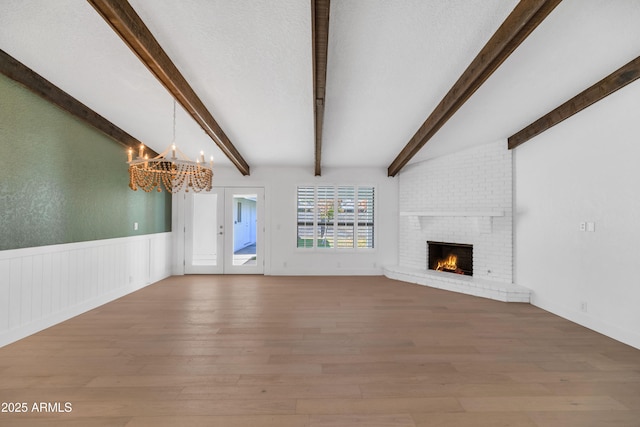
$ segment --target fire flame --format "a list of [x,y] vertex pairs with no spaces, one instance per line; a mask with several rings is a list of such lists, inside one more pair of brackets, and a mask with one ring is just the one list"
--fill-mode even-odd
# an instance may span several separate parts
[[446,270],[455,271],[457,270],[457,256],[453,254],[450,254],[446,259],[440,260],[437,261],[437,265],[435,269],[435,270],[440,271]]

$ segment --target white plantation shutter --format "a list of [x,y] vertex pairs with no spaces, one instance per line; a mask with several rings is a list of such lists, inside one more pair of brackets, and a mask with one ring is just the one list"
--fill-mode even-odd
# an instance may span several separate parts
[[298,187],[297,206],[297,247],[306,248],[310,248],[314,247],[314,243],[315,205],[315,187]]
[[358,187],[358,194],[357,219],[357,247],[362,248],[374,248],[374,212],[375,192],[373,187]]
[[316,247],[325,248],[329,248],[334,247],[335,239],[335,229],[334,225],[335,217],[335,188],[332,186],[319,186],[317,189],[317,197],[316,201],[317,213],[317,234]]
[[369,249],[374,248],[374,219],[375,191],[373,186],[300,186],[297,190],[297,248],[347,249]]
[[354,231],[355,211],[354,207],[355,203],[355,188],[353,187],[342,186],[337,188],[337,206],[336,213],[337,231],[336,248],[354,248]]

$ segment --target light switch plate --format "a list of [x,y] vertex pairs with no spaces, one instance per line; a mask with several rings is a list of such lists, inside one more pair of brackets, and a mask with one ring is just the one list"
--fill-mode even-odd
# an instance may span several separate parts
[[587,231],[590,232],[594,232],[595,230],[595,223],[593,222],[587,222]]

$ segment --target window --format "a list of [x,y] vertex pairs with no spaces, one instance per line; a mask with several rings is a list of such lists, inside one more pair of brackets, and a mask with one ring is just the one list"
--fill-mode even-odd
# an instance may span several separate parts
[[300,186],[297,193],[297,248],[350,249],[374,248],[374,210],[375,194],[374,187],[366,186]]

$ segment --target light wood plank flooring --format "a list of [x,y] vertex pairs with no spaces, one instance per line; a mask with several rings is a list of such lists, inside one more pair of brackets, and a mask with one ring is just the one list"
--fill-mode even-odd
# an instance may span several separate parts
[[[0,349],[0,402],[28,403],[28,413],[0,413],[0,426],[220,426],[335,427],[339,426],[458,427],[501,427],[640,426],[640,351],[526,304],[505,303],[374,277],[183,276],[170,278],[35,335]],[[33,412],[33,404],[41,402],[64,411],[66,402],[71,403],[71,412]]]

